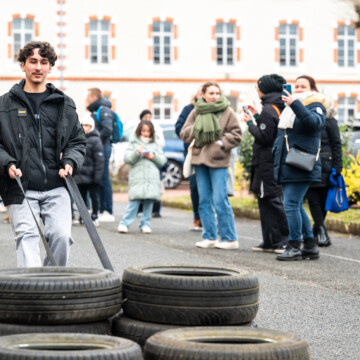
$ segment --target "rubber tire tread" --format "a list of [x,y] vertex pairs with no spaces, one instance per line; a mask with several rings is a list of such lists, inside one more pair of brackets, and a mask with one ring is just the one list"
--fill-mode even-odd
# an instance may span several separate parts
[[[144,349],[144,360],[176,360],[180,359],[193,360],[301,360],[310,360],[310,355],[309,346],[307,342],[292,334],[281,331],[256,328],[242,327],[219,327],[215,328],[205,327],[178,329],[167,330],[156,334],[149,338],[146,343]],[[263,343],[253,343],[241,341],[241,339],[252,339],[250,338],[261,339]],[[230,339],[230,342],[222,342],[221,339]],[[234,343],[234,339],[239,339],[239,343]],[[273,342],[266,342],[271,339]],[[215,339],[220,340],[216,343]]]
[[40,325],[85,323],[105,320],[119,312],[121,308],[122,296],[120,277],[109,270],[99,269],[55,267],[43,267],[41,268],[25,268],[0,270],[0,322]]
[[112,326],[112,335],[122,337],[136,342],[142,347],[144,346],[147,339],[158,332],[176,328],[180,326],[154,323],[148,322],[132,319],[124,315],[121,315],[113,319]]
[[84,333],[89,334],[108,335],[112,335],[111,326],[112,326],[111,321],[107,320],[105,321],[94,322],[88,323],[74,324],[58,325],[32,325],[22,324],[0,323],[0,336],[14,335],[19,334],[42,333]]
[[[12,335],[0,337],[0,358],[3,360],[142,360],[143,358],[140,346],[130,340],[120,338],[101,335],[87,334],[81,334],[69,333],[70,334],[57,333],[49,334],[43,333],[37,334],[30,334]],[[79,349],[73,350],[46,350],[30,349],[40,342],[53,346],[58,342],[63,343],[68,341],[81,347],[85,344],[93,347],[96,345],[103,348],[83,350]],[[29,348],[17,348],[16,345],[25,343],[29,345]]]

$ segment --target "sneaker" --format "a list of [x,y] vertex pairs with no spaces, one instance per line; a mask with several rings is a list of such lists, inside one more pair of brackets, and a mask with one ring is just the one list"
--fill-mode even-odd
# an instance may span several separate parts
[[154,212],[152,215],[152,217],[157,218],[161,218],[162,217],[160,213],[161,212]]
[[232,241],[217,241],[215,245],[216,248],[226,250],[238,249],[239,247],[239,242],[236,240]]
[[257,246],[251,248],[252,251],[257,252],[263,252],[274,253],[275,251],[275,249],[270,248],[266,248],[264,245],[264,243],[262,243]]
[[273,249],[273,252],[276,254],[283,254],[285,252],[287,245],[283,245],[281,246],[280,246],[276,248]]
[[0,202],[0,213],[6,213],[7,211],[7,207],[4,206],[3,202]]
[[99,227],[100,225],[100,223],[98,219],[97,218],[93,220],[93,223],[95,227]]
[[189,230],[192,231],[202,231],[202,227],[201,220],[199,219],[195,219],[193,223],[190,227]]
[[141,232],[145,234],[149,234],[153,232],[152,231],[150,227],[145,225],[145,227],[144,225],[141,229]]
[[201,241],[195,243],[196,246],[200,248],[214,248],[216,243],[217,243],[217,240],[213,240],[205,239]]
[[123,224],[120,223],[118,226],[117,231],[120,233],[128,233],[128,227]]
[[77,219],[73,219],[72,221],[72,225],[79,225],[80,223],[81,222]]
[[115,216],[106,211],[105,210],[102,214],[101,212],[98,218],[99,222],[115,222]]

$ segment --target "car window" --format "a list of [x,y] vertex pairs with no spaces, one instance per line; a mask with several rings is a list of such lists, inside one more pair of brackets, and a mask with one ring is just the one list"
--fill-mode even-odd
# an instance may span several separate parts
[[178,140],[179,139],[175,131],[173,130],[165,130],[163,131],[164,137],[165,139],[176,140]]

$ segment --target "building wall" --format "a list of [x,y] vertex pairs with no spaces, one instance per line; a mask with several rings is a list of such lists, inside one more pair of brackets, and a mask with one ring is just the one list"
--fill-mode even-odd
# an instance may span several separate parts
[[[81,116],[85,105],[86,89],[96,86],[110,93],[117,111],[124,121],[136,119],[141,110],[150,106],[154,94],[173,94],[173,118],[176,119],[183,106],[187,105],[191,96],[205,80],[214,79],[219,81],[226,95],[236,96],[239,104],[256,98],[254,86],[256,79],[262,75],[277,72],[292,82],[298,75],[305,73],[316,77],[321,90],[336,100],[339,94],[352,95],[356,94],[358,103],[360,99],[359,87],[360,83],[360,54],[356,54],[356,67],[348,69],[340,69],[333,60],[337,45],[335,34],[338,24],[344,22],[349,24],[356,18],[354,12],[341,0],[226,0],[150,0],[134,0],[127,2],[116,0],[63,0],[64,20],[64,87],[67,94],[74,98]],[[0,22],[0,94],[6,92],[22,75],[18,65],[8,54],[14,40],[8,26],[14,15],[33,16],[38,32],[36,39],[50,41],[59,51],[59,0],[18,0],[3,4]],[[149,49],[153,45],[149,26],[157,17],[161,20],[170,19],[175,27],[177,36],[173,41],[173,52],[176,46],[176,58],[170,66],[156,65],[149,58]],[[111,59],[108,65],[92,65],[86,57],[89,48],[88,25],[90,18],[111,19]],[[277,61],[279,43],[277,29],[280,23],[297,23],[302,34],[299,46],[301,50],[301,63],[294,68],[280,67]],[[237,31],[235,45],[235,64],[231,66],[217,66],[212,54],[216,45],[213,35],[213,29],[218,21],[234,22]],[[57,63],[49,79],[58,86],[60,74]],[[360,51],[360,37],[358,32],[356,52]]]

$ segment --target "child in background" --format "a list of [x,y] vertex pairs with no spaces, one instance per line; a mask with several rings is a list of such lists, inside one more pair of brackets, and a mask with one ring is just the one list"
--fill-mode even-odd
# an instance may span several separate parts
[[143,211],[140,222],[140,231],[147,234],[152,232],[150,225],[152,214],[153,204],[155,200],[160,200],[160,183],[159,170],[167,161],[160,145],[155,140],[155,135],[154,126],[151,121],[146,120],[142,120],[136,128],[135,135],[130,142],[125,152],[124,162],[131,165],[129,176],[129,185],[128,194],[130,202],[128,204],[124,215],[118,226],[118,232],[123,233],[128,233],[128,227],[134,222],[141,202],[143,205]]
[[99,199],[98,197],[99,189],[104,169],[104,161],[103,145],[101,141],[99,132],[95,128],[95,123],[90,113],[86,113],[80,122],[84,130],[86,138],[86,159],[81,169],[75,173],[74,178],[85,203],[87,203],[88,193],[89,192],[92,205],[92,212],[91,216],[95,226],[99,226],[100,224],[98,220]]

